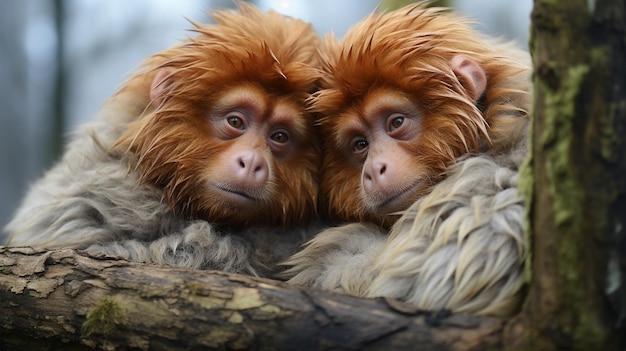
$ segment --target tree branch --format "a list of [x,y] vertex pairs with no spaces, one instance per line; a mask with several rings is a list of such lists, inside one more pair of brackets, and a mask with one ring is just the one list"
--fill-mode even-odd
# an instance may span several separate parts
[[393,300],[377,299],[364,299],[293,287],[276,281],[220,272],[196,271],[180,268],[138,264],[120,260],[92,257],[76,250],[37,251],[29,248],[0,248],[0,280],[2,305],[0,315],[0,349],[28,348],[33,349],[72,349],[95,348],[100,349],[183,350],[199,348],[234,349],[286,349],[313,350],[336,349],[413,349],[418,345],[421,350],[481,350],[500,347],[504,320],[468,316],[425,313]]

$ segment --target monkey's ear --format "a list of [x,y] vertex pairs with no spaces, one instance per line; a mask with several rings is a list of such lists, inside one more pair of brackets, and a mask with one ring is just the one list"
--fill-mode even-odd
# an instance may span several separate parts
[[450,61],[451,66],[458,79],[468,92],[474,101],[477,101],[485,92],[487,84],[487,79],[484,71],[477,63],[462,55],[455,55]]
[[150,97],[152,104],[156,107],[160,106],[164,101],[167,96],[172,82],[172,78],[171,76],[175,69],[169,67],[165,67],[158,70],[152,82],[150,90]]

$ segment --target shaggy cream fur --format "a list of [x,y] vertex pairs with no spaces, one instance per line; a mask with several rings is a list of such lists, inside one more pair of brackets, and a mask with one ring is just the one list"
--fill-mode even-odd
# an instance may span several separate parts
[[[524,201],[517,191],[517,170],[498,163],[488,156],[477,156],[461,160],[449,169],[449,176],[434,187],[433,191],[406,210],[389,232],[379,227],[363,223],[350,224],[329,229],[319,234],[301,251],[284,263],[291,267],[282,274],[290,278],[289,284],[308,286],[365,297],[394,297],[426,310],[447,309],[457,312],[496,315],[509,315],[518,308],[521,295],[520,282],[527,250],[524,243]],[[516,158],[524,152],[519,149]]]

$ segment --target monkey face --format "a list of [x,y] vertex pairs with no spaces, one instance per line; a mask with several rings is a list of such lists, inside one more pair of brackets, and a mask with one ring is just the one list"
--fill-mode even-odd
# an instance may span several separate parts
[[323,173],[321,183],[322,208],[333,218],[343,221],[371,221],[384,225],[391,225],[398,214],[422,196],[443,177],[447,167],[459,157],[472,152],[480,152],[490,145],[489,124],[481,107],[498,96],[487,94],[490,75],[483,67],[486,63],[483,55],[472,50],[487,52],[463,26],[435,10],[416,5],[403,11],[386,14],[372,14],[349,30],[341,41],[328,36],[322,44],[324,66],[321,90],[313,96],[312,109],[321,115],[320,122],[324,147]]
[[[164,190],[164,197],[174,210],[193,217],[203,218],[215,224],[233,227],[245,225],[286,225],[309,219],[315,212],[316,204],[319,147],[313,132],[313,119],[305,113],[304,99],[299,95],[279,94],[266,90],[261,84],[247,83],[234,83],[204,99],[189,98],[195,94],[183,95],[169,94],[164,101],[159,101],[161,92],[153,91],[153,101],[158,103],[158,107],[148,119],[143,121],[133,140],[143,183],[155,185]],[[153,89],[158,90],[167,86],[156,82]],[[158,73],[155,80],[162,79]],[[165,71],[164,76],[171,75]]]
[[311,113],[306,111],[306,101],[317,87],[319,78],[317,45],[318,38],[309,24],[271,12],[264,14],[249,6],[241,6],[241,13],[226,11],[217,13],[215,25],[197,25],[198,36],[154,56],[147,62],[143,80],[149,84],[150,105],[143,116],[133,123],[115,146],[129,151],[141,185],[154,186],[163,191],[163,198],[177,214],[229,227],[290,225],[307,221],[315,216],[316,210],[320,148]]
[[370,90],[360,102],[353,104],[343,112],[322,124],[322,134],[329,137],[325,142],[323,173],[321,186],[331,210],[349,218],[360,215],[364,219],[384,222],[386,217],[405,209],[428,190],[440,173],[440,164],[446,162],[433,154],[428,136],[437,132],[422,108],[408,95],[396,89],[385,87]]
[[268,93],[259,88],[241,86],[231,89],[223,93],[210,110],[207,121],[210,126],[207,134],[212,138],[228,146],[220,153],[216,155],[216,166],[207,167],[203,176],[207,179],[206,191],[226,206],[239,207],[248,207],[262,204],[275,190],[275,166],[289,157],[298,146],[298,139],[302,136],[297,133],[294,117],[301,114],[301,106],[293,106],[287,101],[270,101]]
[[[442,75],[440,83],[424,84],[407,90],[390,84],[382,85],[374,84],[361,95],[343,96],[341,107],[321,119],[322,135],[326,138],[322,182],[322,194],[327,194],[331,212],[338,213],[340,217],[361,220],[365,219],[383,223],[392,223],[398,212],[407,208],[429,190],[431,186],[441,179],[447,166],[464,153],[477,150],[480,130],[484,127],[481,112],[476,108],[475,102],[485,90],[485,75],[478,64],[459,55],[450,60],[447,76]],[[351,193],[360,195],[349,198],[339,198]],[[329,96],[320,94],[318,102]],[[448,88],[456,85],[456,91]]]
[[336,149],[341,149],[352,165],[360,168],[359,191],[365,211],[375,214],[384,215],[406,208],[427,189],[431,182],[431,170],[422,162],[415,162],[415,150],[419,149],[420,137],[422,136],[423,116],[421,109],[404,94],[393,89],[381,88],[368,93],[362,103],[354,106],[340,116],[337,126]]
[[[293,183],[311,183],[316,172],[317,144],[313,138],[311,120],[306,118],[302,103],[285,96],[275,97],[259,86],[247,85],[240,85],[223,91],[209,109],[204,137],[213,142],[207,144],[207,148],[214,148],[214,144],[219,144],[220,152],[214,154],[213,162],[203,162],[199,176],[204,187],[199,188],[199,195],[205,198],[204,203],[217,205],[223,212],[232,211],[234,216],[239,213],[270,215],[271,211],[281,211],[281,207],[294,202],[298,202],[299,191],[306,190],[305,201],[314,201],[314,187],[309,184],[300,189],[291,187]],[[294,206],[314,207],[312,203],[305,202]],[[218,217],[228,217],[223,214]]]

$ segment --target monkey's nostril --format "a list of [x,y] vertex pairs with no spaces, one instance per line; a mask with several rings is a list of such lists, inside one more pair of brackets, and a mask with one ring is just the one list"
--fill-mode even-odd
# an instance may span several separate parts
[[383,166],[382,166],[380,170],[380,174],[383,175],[386,171],[386,165],[385,165]]

